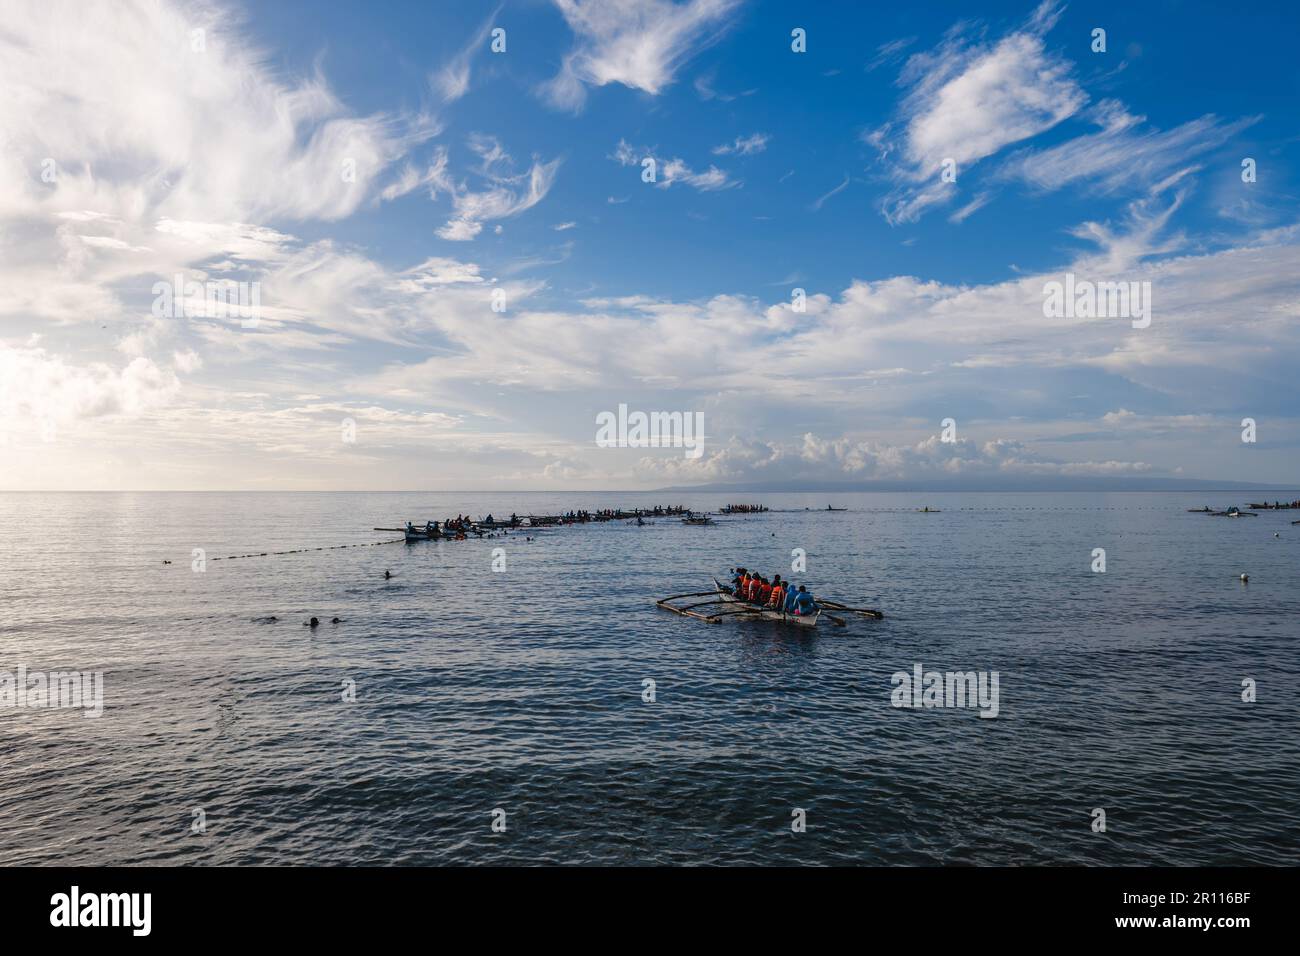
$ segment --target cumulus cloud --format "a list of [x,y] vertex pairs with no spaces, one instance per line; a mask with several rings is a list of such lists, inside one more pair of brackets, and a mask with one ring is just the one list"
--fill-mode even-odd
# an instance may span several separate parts
[[674,456],[642,457],[639,472],[667,481],[685,483],[789,481],[794,482],[952,479],[997,476],[1110,476],[1141,475],[1152,471],[1146,462],[1104,461],[1059,461],[1041,456],[1019,440],[999,439],[979,443],[963,439],[945,443],[936,434],[913,444],[899,444],[844,437],[827,439],[810,432],[789,443],[732,438],[724,447],[695,459]]
[[79,366],[42,348],[18,348],[0,345],[0,415],[10,427],[23,423],[64,425],[82,420],[113,416],[133,417],[169,403],[179,391],[180,383],[173,372],[142,356],[137,356],[120,368],[99,362]]

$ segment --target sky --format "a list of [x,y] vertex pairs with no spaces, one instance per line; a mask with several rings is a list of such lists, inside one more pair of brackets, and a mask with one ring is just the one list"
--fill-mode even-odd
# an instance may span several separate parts
[[[720,482],[982,481],[1006,477],[1188,478],[1300,484],[1300,81],[1293,50],[1300,14],[1292,4],[1126,3],[826,4],[691,0],[223,4],[144,0],[7,0],[0,8],[0,489],[133,489],[640,489]],[[602,446],[597,417],[620,408],[686,415],[704,423],[698,449]],[[1068,280],[1146,290],[1147,317],[1047,314],[1047,288]],[[232,315],[183,286],[239,282],[252,311]]]

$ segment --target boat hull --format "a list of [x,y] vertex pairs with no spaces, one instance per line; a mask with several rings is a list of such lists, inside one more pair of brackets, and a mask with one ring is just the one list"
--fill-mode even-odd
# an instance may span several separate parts
[[804,627],[815,627],[821,614],[820,607],[813,615],[795,615],[773,610],[761,609],[744,601],[725,590],[724,585],[714,577],[715,587],[720,599],[728,603],[741,605],[754,608],[755,616],[767,620]]

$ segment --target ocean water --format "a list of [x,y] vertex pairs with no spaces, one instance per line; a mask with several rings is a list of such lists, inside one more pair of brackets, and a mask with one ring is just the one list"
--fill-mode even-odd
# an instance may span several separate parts
[[[587,525],[464,542],[388,543],[401,520],[651,505],[664,494],[105,493],[0,495],[0,672],[103,671],[103,716],[89,719],[76,710],[0,707],[0,864],[1300,864],[1300,527],[1290,511],[1233,520],[1186,513],[1186,508],[1247,503],[1223,494],[676,495],[673,502],[713,510],[727,500],[759,500],[779,511],[691,528],[674,519]],[[846,604],[881,607],[887,618],[807,631],[769,622],[702,623],[657,609],[655,598],[704,589],[736,563],[786,575],[794,548],[806,551],[807,571],[794,578]],[[999,672],[998,717],[970,709],[892,707],[893,673],[928,670]],[[1094,548],[1106,549],[1106,573],[1092,572]],[[1245,679],[1256,681],[1258,700],[1242,702]],[[1094,810],[1105,810],[1106,832],[1093,832]],[[192,570],[194,548],[206,551],[205,570]],[[493,832],[494,810],[504,811],[505,832]]]

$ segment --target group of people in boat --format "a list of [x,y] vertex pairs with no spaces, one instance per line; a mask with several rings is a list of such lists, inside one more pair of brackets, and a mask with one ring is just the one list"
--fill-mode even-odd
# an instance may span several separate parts
[[728,504],[722,510],[728,513],[758,513],[765,512],[769,510],[766,506],[758,504]]
[[796,615],[811,615],[819,609],[812,596],[803,585],[796,586],[788,580],[783,580],[779,574],[774,574],[770,582],[766,577],[743,568],[736,568],[732,581],[731,594],[765,609]]
[[418,531],[423,533],[432,538],[443,537],[458,540],[466,540],[466,531],[482,534],[469,519],[459,515],[457,519],[447,519],[441,523],[434,521],[427,521],[423,528],[417,529],[410,520],[406,522],[406,530],[408,534],[414,534]]
[[1275,501],[1272,505],[1266,502],[1260,503],[1252,503],[1248,506],[1253,509],[1270,510],[1283,510],[1300,508],[1300,500],[1288,502]]
[[659,505],[652,508],[638,509],[630,512],[619,509],[603,509],[592,511],[583,509],[571,510],[559,516],[559,520],[565,523],[583,523],[593,521],[605,521],[636,517],[643,515],[652,516],[690,514],[689,510],[682,506],[667,506]]

